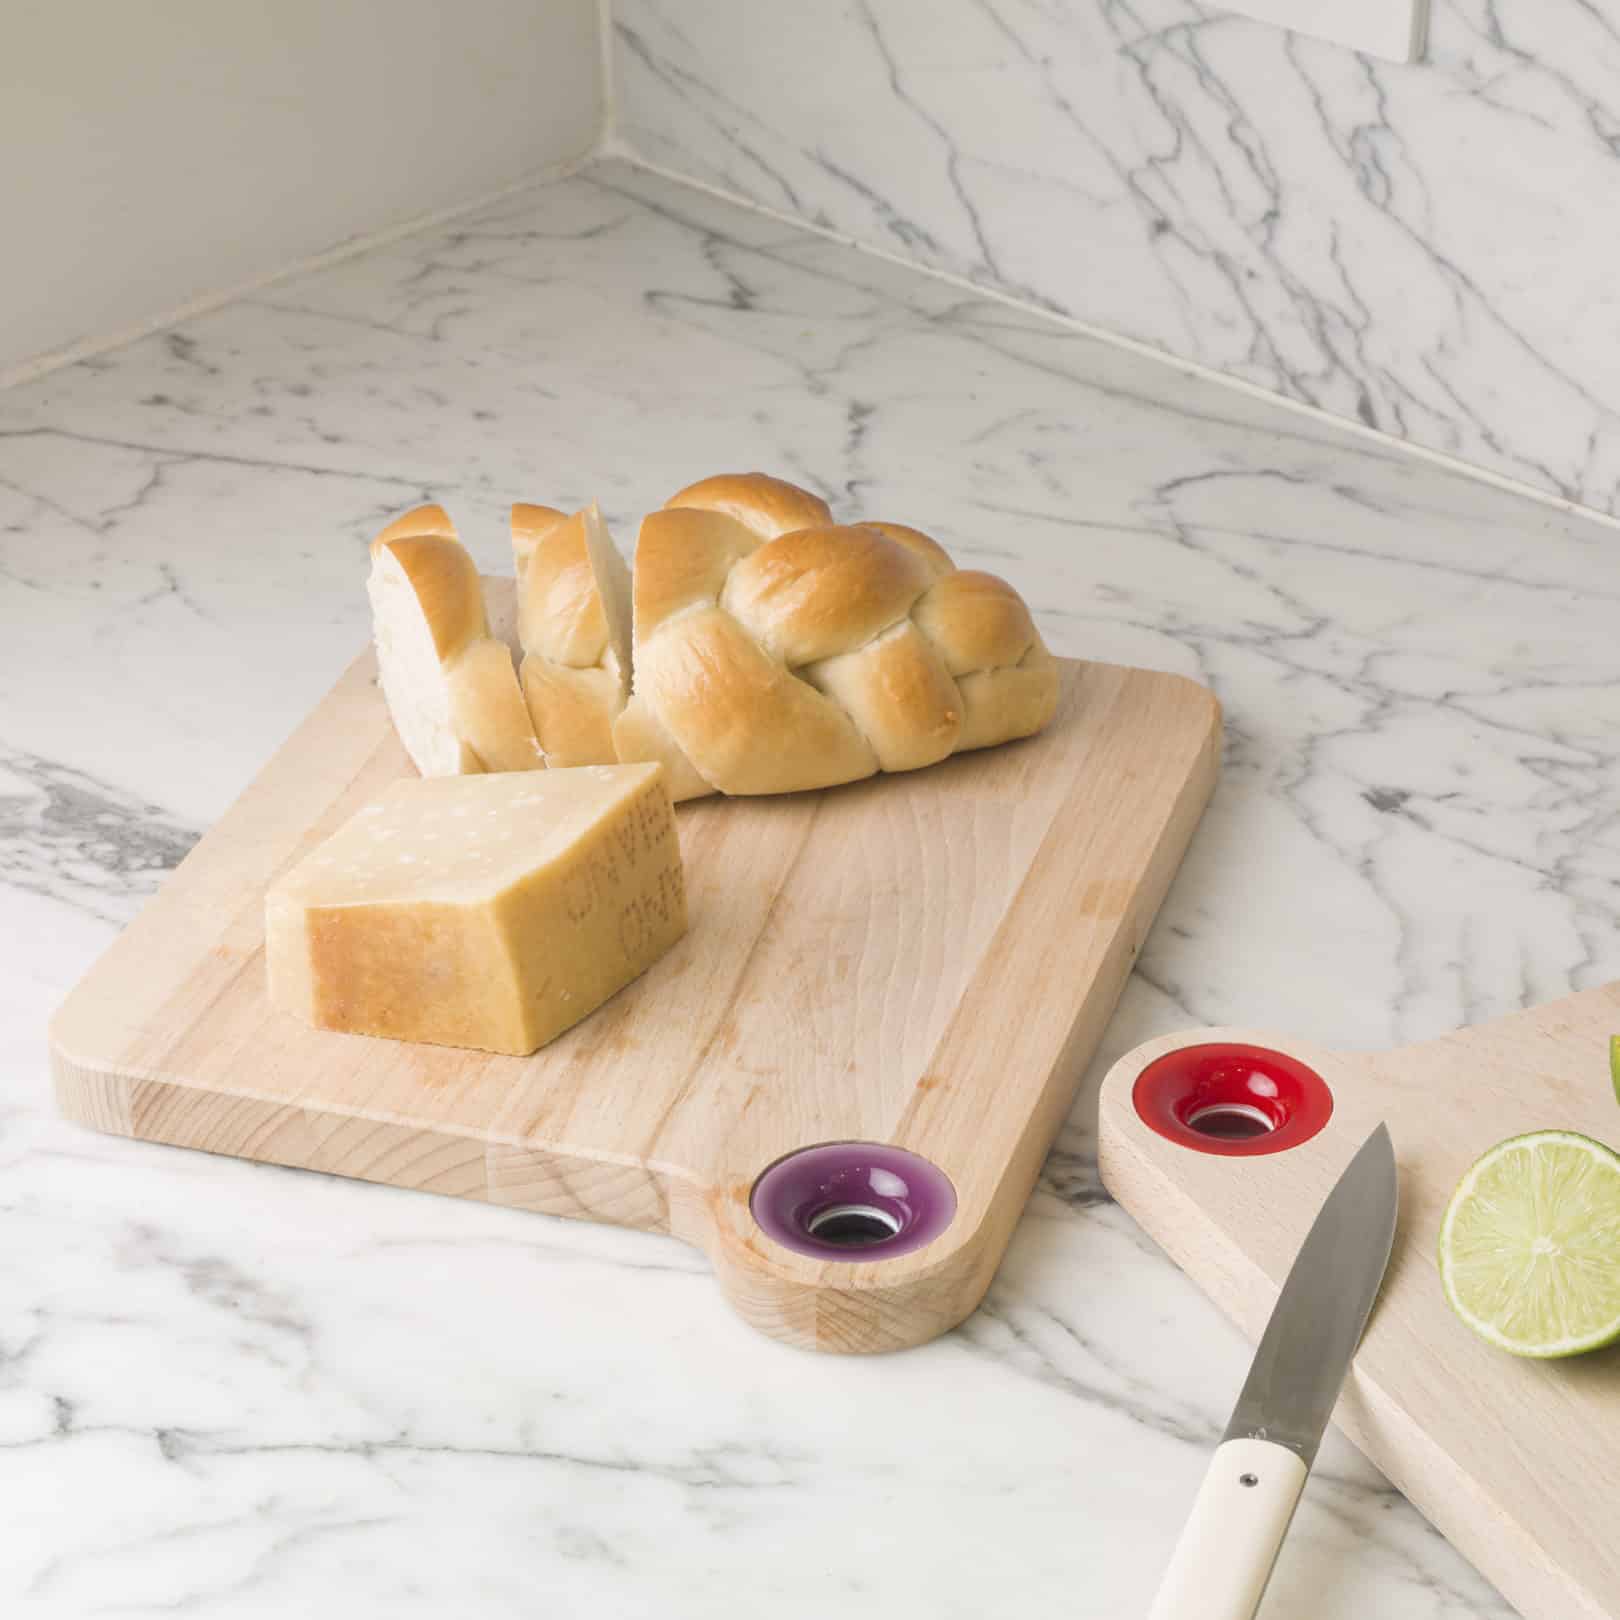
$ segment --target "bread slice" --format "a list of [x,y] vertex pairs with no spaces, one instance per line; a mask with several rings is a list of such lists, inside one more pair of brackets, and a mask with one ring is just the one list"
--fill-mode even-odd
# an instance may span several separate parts
[[629,691],[631,654],[631,581],[628,567],[612,543],[595,503],[568,517],[549,507],[520,504],[512,508],[512,539],[518,577],[518,633],[523,652],[521,686],[536,735],[550,765],[563,767],[616,763],[612,727],[625,706]]
[[509,648],[491,636],[477,567],[456,536],[454,525],[440,506],[430,505],[412,510],[383,530],[372,543],[368,584],[381,685],[400,739],[423,777],[544,768],[545,760],[525,705]]
[[655,634],[671,620],[715,606],[733,563],[759,547],[759,536],[731,514],[699,501],[687,509],[671,503],[644,518],[637,543],[633,581],[633,630],[636,665],[634,693],[614,726],[613,737],[618,759],[623,762],[653,761],[663,764],[672,801],[679,802],[717,791],[670,732],[660,714],[647,673],[646,650]]

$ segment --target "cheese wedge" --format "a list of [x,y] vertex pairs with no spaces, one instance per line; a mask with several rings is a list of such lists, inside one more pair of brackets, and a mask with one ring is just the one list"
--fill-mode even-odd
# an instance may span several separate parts
[[578,1022],[656,961],[686,930],[685,884],[671,806],[660,765],[640,764],[401,781],[277,881],[267,897],[267,954],[271,1000],[319,1028],[519,1054],[529,1054]]

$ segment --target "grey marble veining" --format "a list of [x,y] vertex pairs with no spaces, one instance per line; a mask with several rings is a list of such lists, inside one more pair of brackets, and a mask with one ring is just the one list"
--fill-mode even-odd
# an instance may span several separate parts
[[1613,515],[1620,504],[1620,0],[1436,0],[1425,62],[1393,65],[1186,0],[854,0],[767,9],[739,0],[615,0],[619,133],[645,159],[861,240]]
[[[800,231],[613,165],[233,305],[0,398],[0,1520],[0,1608],[29,1620],[111,1615],[702,1616],[746,1610],[780,1617],[1142,1613],[1249,1359],[1243,1342],[1103,1193],[1094,1170],[1094,1090],[1106,1063],[1148,1036],[1199,1022],[1245,1023],[1359,1048],[1410,1040],[1620,975],[1620,575],[1612,532]],[[250,778],[365,639],[364,543],[387,516],[428,494],[446,501],[485,568],[504,566],[506,502],[600,500],[622,544],[639,513],[706,471],[753,465],[804,479],[846,513],[903,517],[1021,586],[1056,651],[1195,673],[1220,691],[1229,721],[1224,778],[985,1305],[961,1330],[914,1354],[854,1362],[789,1353],[734,1321],[699,1256],[667,1240],[97,1137],[56,1119],[46,1078],[44,1018],[172,863]],[[1329,1440],[1268,1601],[1268,1620],[1510,1620],[1504,1605],[1346,1444]]]
[[200,836],[157,806],[109,788],[73,768],[28,755],[0,752],[0,885],[81,907],[100,920],[126,923]]

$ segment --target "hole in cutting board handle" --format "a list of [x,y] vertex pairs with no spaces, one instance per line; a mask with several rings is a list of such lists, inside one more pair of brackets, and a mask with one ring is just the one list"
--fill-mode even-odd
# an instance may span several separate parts
[[855,1249],[872,1247],[885,1242],[900,1232],[902,1223],[885,1209],[870,1204],[841,1204],[817,1211],[807,1219],[806,1228],[810,1236],[842,1248]]
[[1190,1113],[1186,1123],[1201,1136],[1225,1140],[1247,1140],[1268,1134],[1277,1128],[1278,1122],[1267,1112],[1250,1104],[1239,1102],[1219,1102],[1198,1107]]
[[948,1178],[934,1164],[916,1154],[882,1144],[845,1142],[817,1145],[788,1155],[768,1167],[754,1184],[749,1204],[760,1230],[784,1247],[816,1258],[852,1262],[884,1260],[920,1248],[944,1232],[956,1212],[956,1194]]
[[1332,1092],[1320,1075],[1298,1060],[1273,1049],[1236,1043],[1204,1043],[1168,1053],[1141,1070],[1132,1092],[1137,1115],[1155,1132],[1184,1147],[1219,1156],[1254,1156],[1284,1151],[1310,1140],[1328,1123],[1333,1111]]

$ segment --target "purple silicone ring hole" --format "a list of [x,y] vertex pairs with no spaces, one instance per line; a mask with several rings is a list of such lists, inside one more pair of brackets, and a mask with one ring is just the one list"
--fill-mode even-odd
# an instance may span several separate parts
[[881,1144],[844,1141],[796,1151],[772,1165],[755,1181],[750,1208],[759,1227],[773,1240],[796,1252],[818,1258],[857,1262],[889,1258],[921,1248],[945,1231],[956,1211],[956,1195],[950,1181],[937,1167],[916,1154]]

